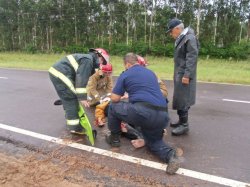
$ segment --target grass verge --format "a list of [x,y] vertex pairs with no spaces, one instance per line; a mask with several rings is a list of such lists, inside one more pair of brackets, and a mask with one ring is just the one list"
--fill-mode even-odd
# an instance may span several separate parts
[[[199,58],[197,73],[198,81],[217,82],[231,83],[246,84],[250,84],[250,60],[240,61],[216,59],[207,59]],[[48,70],[51,65],[52,65],[67,54],[31,54],[12,52],[7,53],[0,53],[0,67],[9,68],[29,69],[34,70]],[[174,66],[172,58],[147,56],[146,58],[149,63],[148,68],[154,71],[157,75],[163,79],[172,79],[173,75],[173,66]],[[116,56],[111,56],[111,61],[114,70],[113,75],[119,75],[124,69],[122,61],[122,57]]]

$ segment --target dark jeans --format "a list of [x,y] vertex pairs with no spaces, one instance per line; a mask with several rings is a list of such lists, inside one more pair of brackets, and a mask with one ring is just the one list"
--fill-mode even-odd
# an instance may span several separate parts
[[121,102],[117,103],[112,103],[109,108],[108,119],[108,127],[111,132],[118,135],[121,131],[120,125],[122,121],[123,121],[136,127],[136,126],[140,127],[143,136],[147,147],[155,154],[161,158],[165,162],[169,162],[169,156],[173,149],[163,141],[163,131],[166,127],[168,123],[169,118],[168,117],[168,112],[164,111],[155,110],[146,106],[142,105],[139,103],[134,104],[125,102]]

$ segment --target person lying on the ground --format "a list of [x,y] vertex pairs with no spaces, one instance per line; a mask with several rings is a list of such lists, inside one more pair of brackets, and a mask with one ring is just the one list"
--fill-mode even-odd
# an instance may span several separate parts
[[[131,140],[131,144],[136,148],[140,148],[145,146],[145,141],[141,131],[140,127],[136,126],[135,127],[132,125],[127,124],[129,123],[122,122],[121,125],[121,135],[126,138]],[[163,131],[164,136],[165,135],[167,134],[167,130],[165,128]]]

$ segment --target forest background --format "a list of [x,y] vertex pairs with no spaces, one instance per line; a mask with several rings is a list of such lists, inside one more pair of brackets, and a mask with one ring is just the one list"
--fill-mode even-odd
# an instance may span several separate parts
[[165,34],[167,24],[170,19],[176,17],[182,20],[186,26],[190,26],[194,29],[201,44],[200,55],[206,58],[243,59],[249,59],[250,53],[250,0],[0,0],[0,51],[24,51],[32,53],[64,53],[87,52],[90,47],[102,47],[108,50],[111,55],[123,55],[128,52],[132,51],[143,56],[147,55],[154,56],[167,56],[172,57],[173,53],[173,40]]

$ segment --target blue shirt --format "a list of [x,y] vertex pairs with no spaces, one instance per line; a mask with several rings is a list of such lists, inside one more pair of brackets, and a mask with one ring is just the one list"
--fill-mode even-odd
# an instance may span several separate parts
[[130,68],[121,74],[118,79],[114,88],[113,89],[113,93],[118,95],[123,96],[125,92],[127,92],[129,96],[129,102],[133,103],[140,102],[146,102],[156,106],[160,106],[165,107],[167,106],[166,100],[163,96],[160,89],[156,75],[150,70],[140,65],[135,65]]

